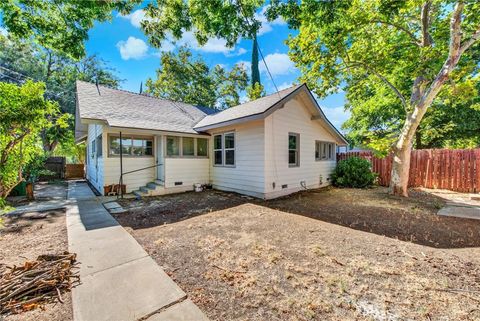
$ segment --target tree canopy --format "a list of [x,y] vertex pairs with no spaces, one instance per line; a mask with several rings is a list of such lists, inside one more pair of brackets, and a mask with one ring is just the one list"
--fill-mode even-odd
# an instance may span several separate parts
[[208,67],[204,60],[199,57],[193,57],[192,52],[187,48],[183,47],[178,50],[178,53],[170,52],[164,52],[161,56],[161,65],[157,72],[157,79],[148,79],[146,83],[148,93],[152,94],[157,97],[188,103],[201,106],[212,107],[223,109],[240,104],[240,92],[246,89],[248,82],[248,75],[243,65],[235,65],[231,70],[227,70],[218,64],[212,69]]
[[45,87],[43,83],[36,83],[29,80],[22,85],[0,82],[0,199],[5,198],[11,190],[22,178],[22,168],[32,160],[38,157],[42,150],[39,143],[39,135],[42,130],[49,128],[52,124],[50,120],[52,117],[56,117],[59,113],[58,103],[49,101],[44,98],[44,93]]
[[110,1],[106,0],[88,1],[71,1],[67,0],[55,1],[51,0],[39,1],[15,0],[1,0],[0,5],[0,13],[4,25],[10,34],[21,39],[33,38],[39,45],[65,55],[74,59],[79,59],[85,56],[84,41],[88,39],[88,32],[93,26],[95,21],[103,22],[112,19],[112,11],[116,10],[122,13],[128,13],[140,0],[126,0]]

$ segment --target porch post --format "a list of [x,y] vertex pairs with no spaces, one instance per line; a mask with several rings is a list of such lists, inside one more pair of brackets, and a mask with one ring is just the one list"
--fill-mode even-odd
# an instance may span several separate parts
[[121,172],[120,179],[120,186],[119,186],[121,198],[123,199],[123,187],[122,189],[123,181],[123,154],[122,137],[122,133],[120,130],[120,136],[119,134],[120,140],[120,174]]

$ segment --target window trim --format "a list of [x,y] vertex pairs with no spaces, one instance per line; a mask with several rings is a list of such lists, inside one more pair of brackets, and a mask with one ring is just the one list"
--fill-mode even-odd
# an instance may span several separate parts
[[[176,158],[197,159],[208,159],[209,157],[209,137],[196,137],[186,136],[168,135],[164,135],[161,137],[166,137],[163,139],[164,145],[164,158]],[[167,138],[170,137],[175,137],[179,139],[179,155],[168,155],[167,152]],[[194,141],[194,155],[183,155],[183,139],[185,138],[192,138]],[[207,145],[207,151],[206,149],[207,155],[205,156],[198,156],[197,143],[198,138],[199,139],[206,139]]]
[[[299,133],[289,132],[288,135],[287,145],[288,151],[287,162],[288,160],[288,166],[291,168],[300,167],[300,135]],[[294,149],[290,149],[289,142],[290,136],[295,136],[296,138],[296,148]],[[296,163],[290,163],[289,154],[291,150],[294,150],[296,153]]]
[[[213,161],[212,163],[214,167],[220,167],[235,168],[236,166],[236,145],[237,147],[236,138],[236,131],[233,130],[229,131],[212,134],[213,138]],[[228,134],[233,134],[234,147],[232,148],[226,148],[225,145],[225,135],[230,135]],[[226,151],[232,151],[233,149],[234,155],[234,163],[232,164],[225,164],[226,160]],[[215,164],[215,152],[217,151],[221,151],[222,159],[222,163],[220,164]],[[221,136],[221,149],[215,149],[215,137],[217,136]]]
[[[130,146],[132,147],[131,152],[130,154],[122,154],[122,157],[133,158],[151,158],[155,156],[155,141],[154,136],[131,135],[127,134],[123,135],[122,133],[122,139],[130,139],[132,142]],[[133,155],[133,139],[140,139],[145,141],[150,140],[152,143],[152,155],[140,155],[142,156]],[[120,157],[119,153],[118,155],[114,154],[111,153],[111,138],[120,138],[120,134],[108,134],[107,137],[108,138],[107,145],[108,157],[111,158],[118,158]]]
[[[336,161],[336,144],[337,143],[328,141],[316,140],[315,143],[315,151],[314,158],[315,156],[315,161]],[[327,152],[327,158],[322,158],[322,150],[321,146],[322,146],[325,145],[327,146],[326,154]],[[331,145],[332,157],[328,157],[328,149]],[[320,157],[317,157],[317,145],[318,147],[318,156]]]

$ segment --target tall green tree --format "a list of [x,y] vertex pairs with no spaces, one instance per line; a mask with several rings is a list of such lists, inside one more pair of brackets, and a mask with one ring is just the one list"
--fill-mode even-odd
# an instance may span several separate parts
[[251,70],[251,80],[250,84],[247,88],[247,95],[250,100],[254,100],[259,98],[265,96],[265,91],[260,79],[259,64],[259,55],[258,57],[259,50],[258,43],[256,34],[255,36],[254,34],[252,51]]
[[35,83],[29,80],[22,85],[18,85],[10,83],[0,82],[0,200],[4,199],[10,192],[22,179],[22,170],[24,166],[34,159],[38,157],[41,150],[38,137],[41,131],[53,125],[49,120],[59,114],[59,108],[57,103],[49,101],[44,98],[44,93],[45,87],[43,83]]
[[477,73],[479,63],[467,58],[478,48],[480,33],[480,2],[472,0],[459,1],[439,0],[385,1],[379,0],[351,1],[323,1],[305,0],[300,2],[290,1],[282,3],[276,0],[268,16],[283,15],[291,27],[299,29],[299,34],[289,39],[290,57],[301,70],[301,78],[321,97],[336,91],[342,83],[348,83],[366,77],[374,89],[389,98],[394,96],[404,110],[405,116],[391,148],[394,156],[390,186],[391,193],[408,196],[407,188],[411,150],[417,129],[428,110],[432,107],[445,85],[458,77],[468,78]]
[[218,65],[211,69],[208,66],[200,57],[194,58],[192,52],[187,48],[183,47],[178,50],[178,53],[170,52],[164,52],[161,56],[161,65],[157,72],[157,78],[146,80],[147,92],[152,94],[157,97],[203,106],[223,109],[240,104],[240,92],[246,89],[248,82],[248,77],[244,68],[240,65],[236,65],[229,71]]
[[78,60],[85,56],[84,41],[88,39],[88,32],[93,26],[95,21],[101,22],[111,20],[113,10],[126,14],[137,4],[141,2],[137,0],[123,0],[113,1],[105,0],[89,1],[55,0],[36,1],[24,0],[1,0],[0,5],[0,14],[4,26],[11,35],[23,39],[33,38],[39,45]]
[[42,131],[41,136],[45,152],[52,153],[60,143],[73,139],[70,133],[73,129],[73,116],[75,112],[75,83],[77,79],[90,82],[95,82],[115,88],[119,86],[120,80],[115,74],[115,70],[109,68],[103,60],[95,55],[89,56],[77,61],[40,46],[29,40],[21,40],[10,37],[4,37],[0,35],[0,81],[10,82],[22,85],[26,80],[31,79],[45,83],[45,97],[50,100],[55,101],[59,104],[62,115],[57,115],[51,121],[56,125],[46,130]]

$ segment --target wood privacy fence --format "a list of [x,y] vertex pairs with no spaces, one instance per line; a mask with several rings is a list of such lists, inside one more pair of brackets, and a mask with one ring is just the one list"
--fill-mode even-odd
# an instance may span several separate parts
[[65,173],[65,177],[66,179],[79,178],[84,178],[84,164],[66,164]]
[[[449,150],[447,149],[424,149],[422,150],[413,150],[411,157],[409,179],[409,187],[420,187],[446,189],[459,192],[480,193],[480,149]],[[377,173],[379,178],[379,184],[383,186],[388,186],[390,181],[392,162],[392,156],[388,156],[384,158],[377,158],[370,152],[349,152],[336,154],[338,161],[354,156],[364,158],[371,162],[373,172]]]

